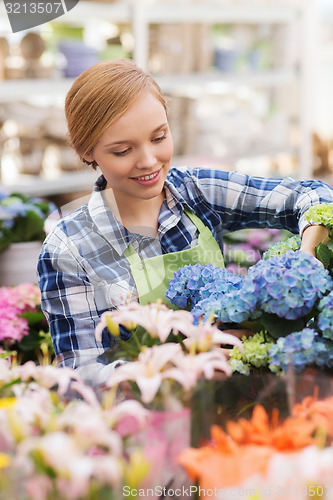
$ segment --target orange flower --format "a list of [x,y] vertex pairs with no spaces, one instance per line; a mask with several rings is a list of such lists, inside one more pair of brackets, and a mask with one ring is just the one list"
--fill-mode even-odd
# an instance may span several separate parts
[[303,399],[301,403],[295,405],[292,413],[295,417],[299,417],[306,419],[310,421],[314,424],[315,428],[319,430],[324,432],[329,438],[333,439],[333,397],[330,397],[323,400],[318,400],[316,396],[308,396]]
[[[222,489],[236,485],[248,477],[256,473],[265,473],[268,461],[274,450],[266,446],[246,445],[248,446],[239,446],[234,443],[229,443],[225,433],[218,426],[212,426],[212,437],[220,444],[204,446],[198,449],[190,448],[182,452],[177,461],[185,468],[188,475],[193,481],[198,481],[201,488],[207,490],[216,488],[217,490]],[[221,447],[218,445],[224,443]]]
[[315,442],[312,437],[315,427],[313,423],[301,417],[295,418],[291,417],[286,419],[283,423],[279,424],[278,419],[278,409],[273,409],[271,422],[265,409],[260,405],[256,405],[253,411],[251,420],[240,419],[237,423],[229,421],[227,424],[227,432],[238,444],[243,445],[251,444],[271,446],[277,450],[284,451],[295,451]]
[[315,426],[313,422],[301,416],[288,418],[283,422],[279,424],[277,409],[273,410],[271,420],[266,411],[261,405],[256,405],[250,420],[240,419],[236,422],[228,421],[227,426],[227,433],[217,426],[211,428],[212,443],[197,449],[190,448],[181,453],[179,457],[179,463],[184,466],[190,478],[198,482],[202,489],[221,489],[236,485],[252,475],[257,474],[265,474],[270,457],[276,452],[294,452],[316,442],[313,436]]

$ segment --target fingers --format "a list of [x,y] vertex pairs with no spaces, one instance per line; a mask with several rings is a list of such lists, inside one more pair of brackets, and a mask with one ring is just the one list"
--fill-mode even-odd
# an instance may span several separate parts
[[243,336],[249,337],[254,335],[254,333],[252,330],[242,329],[230,329],[228,330],[223,330],[224,333],[227,333],[232,335],[240,339],[242,339]]

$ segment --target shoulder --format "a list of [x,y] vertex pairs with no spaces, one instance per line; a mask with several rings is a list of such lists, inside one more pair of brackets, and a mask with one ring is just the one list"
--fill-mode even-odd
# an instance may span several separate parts
[[184,166],[179,167],[172,167],[169,172],[167,179],[168,180],[176,185],[178,183],[180,184],[185,181],[192,181],[194,182],[201,178],[204,179],[213,179],[217,177],[226,179],[230,176],[230,172],[222,169],[210,168],[196,167]]
[[170,188],[170,185],[176,188],[180,192],[192,189],[207,192],[205,191],[217,188],[229,188],[233,186],[244,186],[249,185],[258,186],[262,186],[262,179],[251,177],[233,170],[226,170],[222,168],[209,168],[197,167],[193,168],[186,166],[182,167],[175,167],[171,168],[166,181],[167,184]]
[[82,238],[83,233],[87,233],[87,228],[93,224],[89,214],[88,205],[86,204],[65,215],[56,222],[51,218],[47,221],[52,228],[45,239],[44,245],[57,247],[63,247],[69,239],[73,241]]

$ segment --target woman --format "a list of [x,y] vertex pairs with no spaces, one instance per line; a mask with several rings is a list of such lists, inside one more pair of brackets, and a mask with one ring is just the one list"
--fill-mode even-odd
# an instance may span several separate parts
[[333,189],[318,181],[298,181],[291,179],[264,179],[227,171],[184,167],[170,169],[173,145],[168,123],[165,99],[153,78],[129,60],[101,62],[86,71],[76,79],[66,98],[65,108],[70,141],[77,154],[94,168],[98,166],[102,174],[97,181],[89,202],[62,219],[44,243],[38,266],[43,309],[48,320],[59,365],[77,368],[86,381],[94,385],[103,383],[117,364],[116,343],[106,333],[101,344],[95,340],[94,331],[103,312],[129,300],[139,300],[142,304],[164,297],[168,282],[179,267],[198,262],[223,266],[222,243],[224,233],[246,228],[266,227],[283,228],[302,235],[302,249],[314,255],[316,246],[326,235],[326,228],[308,225],[302,215],[313,204],[333,201]]

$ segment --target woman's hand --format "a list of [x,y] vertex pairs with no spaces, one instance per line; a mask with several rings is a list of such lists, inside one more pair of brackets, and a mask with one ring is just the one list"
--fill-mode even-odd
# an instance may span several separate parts
[[[316,259],[316,247],[319,243],[324,242],[328,237],[328,232],[327,228],[323,226],[318,226],[312,225],[307,227],[304,231],[302,236],[302,240],[300,250],[305,252],[315,257]],[[319,260],[318,262],[322,264]]]
[[[245,337],[249,337],[254,335],[254,333],[252,330],[244,329],[231,329],[227,330],[223,330],[223,333],[227,333],[233,335],[238,338],[241,339],[245,336]],[[228,349],[229,348],[221,348],[225,355],[226,355],[227,359],[229,359],[232,348]],[[216,379],[214,375],[214,380],[219,379],[219,374],[218,373]]]
[[223,333],[227,333],[232,335],[240,339],[242,339],[243,336],[249,337],[254,335],[254,333],[252,330],[246,329],[230,329],[228,330],[223,330]]

